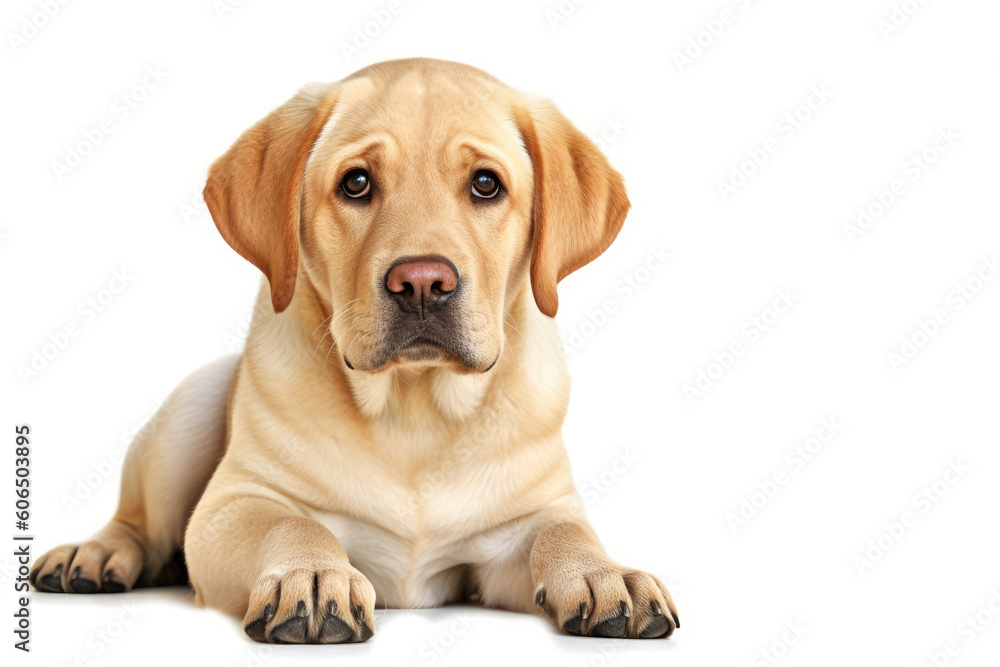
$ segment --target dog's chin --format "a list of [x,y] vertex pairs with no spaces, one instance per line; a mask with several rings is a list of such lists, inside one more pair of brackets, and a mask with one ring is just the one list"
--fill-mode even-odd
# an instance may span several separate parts
[[417,341],[399,349],[390,360],[403,365],[412,364],[422,365],[426,364],[441,365],[459,361],[455,353],[448,348],[429,341]]
[[404,368],[419,370],[435,367],[442,367],[462,374],[481,371],[480,363],[470,351],[423,337],[414,337],[412,339],[385,345],[375,356],[369,364],[353,364],[349,359],[345,359],[350,369],[371,372],[378,372],[395,368]]

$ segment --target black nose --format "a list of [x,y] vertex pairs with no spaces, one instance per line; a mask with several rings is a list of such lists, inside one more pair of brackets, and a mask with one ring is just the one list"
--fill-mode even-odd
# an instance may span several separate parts
[[445,258],[416,258],[397,260],[386,274],[386,288],[404,311],[418,314],[424,320],[427,314],[440,309],[459,286],[459,275],[453,264]]

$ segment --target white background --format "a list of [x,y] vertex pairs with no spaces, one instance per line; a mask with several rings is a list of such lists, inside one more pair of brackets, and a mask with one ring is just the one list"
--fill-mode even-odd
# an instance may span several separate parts
[[[481,67],[516,87],[547,94],[585,132],[604,141],[611,162],[625,175],[634,207],[619,240],[605,256],[561,284],[560,322],[571,352],[574,393],[565,433],[576,476],[590,498],[589,514],[613,558],[657,573],[673,589],[683,626],[670,640],[626,642],[564,637],[539,618],[463,607],[385,613],[371,642],[362,646],[267,647],[248,641],[236,619],[194,607],[191,595],[177,590],[97,597],[32,594],[32,655],[12,650],[13,559],[3,547],[3,651],[23,663],[275,665],[335,660],[384,665],[554,664],[559,665],[765,665],[772,650],[781,665],[923,664],[955,642],[948,665],[993,665],[1000,650],[998,389],[1000,280],[976,282],[983,261],[1000,253],[997,198],[1000,47],[996,35],[1000,5],[986,1],[903,3],[912,14],[888,32],[893,0],[648,2],[590,0],[553,25],[559,2],[404,0],[389,24],[351,59],[341,50],[389,0],[348,3],[247,0],[220,15],[220,3],[68,2],[32,34],[41,2],[16,0],[4,4],[2,207],[0,217],[5,480],[12,480],[13,424],[33,426],[33,530],[37,552],[95,531],[112,513],[119,485],[116,456],[184,374],[236,346],[260,278],[221,240],[198,197],[207,167],[242,131],[310,80],[336,80],[372,61],[417,55],[459,60]],[[61,181],[53,168],[106,117],[114,129]],[[905,189],[853,243],[844,229],[898,179]],[[844,426],[800,469],[786,458],[830,417]],[[941,309],[947,321],[896,369],[890,357]],[[27,381],[19,369],[72,322],[80,329]],[[744,332],[774,301],[780,289],[790,291],[795,303],[754,340]],[[125,269],[130,283],[92,318],[78,308]],[[123,119],[116,99],[142,85],[147,67],[166,74]],[[929,503],[914,498],[944,476],[951,462],[968,469]],[[718,188],[737,168],[755,172],[724,201]],[[694,401],[682,392],[701,370],[717,378]],[[757,502],[756,514],[734,531],[730,518],[745,500]],[[657,271],[643,269],[654,248],[672,255]],[[3,535],[12,532],[12,494],[4,492]],[[883,533],[909,511],[915,522],[893,538]],[[931,148],[940,129],[957,135],[944,153]],[[741,164],[766,146],[777,148],[760,167]],[[857,564],[880,538],[882,556],[868,568]],[[678,63],[691,38],[705,45],[688,63]],[[927,151],[934,163],[913,173],[913,158]],[[980,289],[959,308],[956,286]],[[615,286],[627,276],[644,281],[636,292]],[[744,353],[728,363],[723,351],[740,342]],[[832,94],[807,108],[813,88]],[[983,610],[978,632],[965,620]],[[800,113],[794,134],[783,117]],[[614,312],[595,316],[609,298]],[[67,497],[90,494],[68,509]]]

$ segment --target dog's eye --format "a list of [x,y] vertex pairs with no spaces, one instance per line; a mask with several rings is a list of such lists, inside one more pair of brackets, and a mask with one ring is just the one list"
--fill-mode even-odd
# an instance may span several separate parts
[[500,180],[493,172],[486,170],[479,170],[474,175],[472,181],[472,192],[474,196],[485,199],[490,199],[496,196],[500,190]]
[[371,191],[371,184],[369,175],[367,171],[363,169],[355,169],[348,172],[345,176],[341,185],[344,192],[348,197],[355,198],[360,198],[366,196]]

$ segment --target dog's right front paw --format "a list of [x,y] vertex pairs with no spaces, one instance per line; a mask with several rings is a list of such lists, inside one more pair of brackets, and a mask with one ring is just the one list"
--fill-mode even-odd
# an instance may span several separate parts
[[64,545],[46,552],[35,563],[29,575],[29,581],[38,591],[60,593],[78,593],[121,592],[129,590],[136,584],[144,565],[143,551],[137,542],[119,529],[107,528],[101,535],[81,544]]
[[258,642],[281,643],[343,643],[367,641],[373,635],[375,592],[370,582],[350,564],[328,569],[295,569],[265,573],[255,584],[244,621],[244,628],[248,636]]

